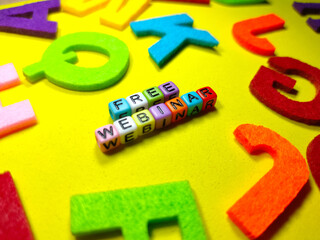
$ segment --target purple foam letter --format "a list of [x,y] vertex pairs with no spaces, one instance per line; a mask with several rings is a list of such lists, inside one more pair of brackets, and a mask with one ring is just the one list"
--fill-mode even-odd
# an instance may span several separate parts
[[55,38],[57,33],[57,22],[48,21],[47,18],[49,13],[60,10],[60,0],[49,0],[51,1],[38,2],[8,9],[0,10],[0,31],[14,33],[22,34],[41,37],[50,38]]
[[[320,14],[320,3],[306,3],[294,2],[293,6],[301,15],[316,14]],[[311,28],[315,31],[319,33],[320,31],[320,19],[316,20],[317,19],[308,18],[307,22]]]

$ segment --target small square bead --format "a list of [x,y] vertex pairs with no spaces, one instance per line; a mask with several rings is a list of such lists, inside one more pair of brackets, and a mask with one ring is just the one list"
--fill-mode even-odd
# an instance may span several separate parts
[[198,114],[202,109],[203,101],[199,95],[196,92],[192,91],[194,92],[190,92],[181,96],[181,99],[186,103],[188,108],[188,112],[187,114],[188,116],[192,116]]
[[130,117],[125,117],[118,120],[114,122],[114,126],[115,126],[120,136],[120,140],[122,144],[124,144],[130,142],[134,140],[138,137],[138,133],[137,126],[133,119],[129,116]]
[[163,103],[156,105],[149,108],[150,113],[152,114],[155,120],[155,128],[158,129],[162,128],[169,125],[171,122],[172,114],[168,107]]
[[173,82],[169,81],[169,82],[163,84],[159,86],[159,88],[162,92],[164,95],[164,102],[168,101],[169,100],[174,98],[179,97],[179,89]]
[[155,120],[150,112],[146,108],[146,110],[141,111],[132,115],[133,120],[134,120],[137,125],[138,131],[138,136],[141,136],[151,132],[154,131],[155,127]]
[[196,91],[198,95],[202,98],[203,102],[202,111],[206,110],[210,110],[214,109],[215,104],[217,100],[217,94],[209,87],[206,87],[199,89]]
[[131,110],[130,106],[127,101],[123,98],[119,98],[121,99],[118,99],[109,103],[109,112],[111,117],[114,121],[124,117],[127,116],[131,116]]
[[99,147],[103,152],[107,152],[119,146],[120,144],[120,137],[118,132],[113,124],[108,124],[110,125],[107,125],[97,129],[95,132],[95,136]]
[[144,95],[140,92],[133,94],[127,97],[126,99],[127,101],[130,106],[132,114],[136,113],[137,112],[141,111],[145,109],[148,109],[148,102]]
[[164,96],[163,94],[158,87],[153,87],[148,89],[142,92],[143,94],[146,98],[148,102],[148,107],[150,108],[152,106],[162,103],[164,103]]
[[165,105],[168,107],[172,114],[172,120],[171,120],[173,123],[179,121],[183,119],[187,116],[187,112],[188,110],[187,106],[184,102],[180,97],[176,97],[178,98],[175,98],[166,102]]

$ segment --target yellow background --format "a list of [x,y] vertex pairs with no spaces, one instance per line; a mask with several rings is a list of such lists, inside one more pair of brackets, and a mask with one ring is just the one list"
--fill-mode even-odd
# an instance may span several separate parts
[[[239,124],[250,123],[268,127],[287,139],[305,156],[307,147],[313,138],[319,134],[319,127],[302,124],[283,117],[260,103],[249,91],[249,83],[261,65],[267,66],[267,57],[255,55],[239,46],[233,38],[231,31],[233,24],[242,20],[271,13],[275,13],[286,21],[285,28],[265,35],[276,47],[276,55],[293,57],[319,68],[320,38],[306,23],[307,17],[300,16],[292,7],[293,0],[270,0],[268,4],[245,6],[227,6],[212,2],[210,6],[181,3],[154,2],[138,19],[146,19],[154,17],[182,13],[188,13],[194,20],[194,27],[208,31],[221,42],[214,50],[191,45],[184,49],[162,69],[158,68],[148,55],[148,48],[158,41],[157,37],[136,38],[129,27],[121,32],[99,24],[101,10],[82,18],[62,12],[50,14],[49,19],[58,22],[59,36],[82,31],[97,31],[115,36],[126,43],[130,51],[130,66],[126,75],[119,83],[105,90],[93,92],[77,92],[64,89],[43,80],[31,85],[23,76],[22,68],[40,60],[43,53],[53,40],[0,32],[0,65],[13,62],[23,83],[19,86],[0,92],[1,103],[6,106],[29,98],[39,121],[35,126],[0,139],[0,173],[9,170],[13,176],[36,239],[41,240],[75,240],[70,231],[70,209],[69,202],[72,195],[151,185],[180,180],[189,180],[197,200],[198,205],[209,239],[246,239],[245,235],[228,219],[226,211],[272,167],[273,161],[269,155],[250,156],[235,140],[233,132]],[[185,121],[161,131],[157,131],[146,137],[141,138],[111,155],[105,155],[98,149],[93,132],[99,127],[112,123],[107,106],[110,101],[162,84],[167,81],[173,81],[180,89],[181,95],[208,85],[218,93],[217,110]],[[299,197],[268,231],[264,238],[283,239],[317,239],[320,233],[320,217],[319,190],[310,174],[310,181]],[[294,76],[297,80],[296,89],[300,92],[294,99],[301,101],[312,100],[316,90],[310,82]],[[80,52],[78,66],[98,67],[105,63],[107,57],[93,53]],[[153,232],[152,239],[180,239],[178,226],[170,226]],[[122,239],[107,234],[104,238],[87,238],[92,239]]]

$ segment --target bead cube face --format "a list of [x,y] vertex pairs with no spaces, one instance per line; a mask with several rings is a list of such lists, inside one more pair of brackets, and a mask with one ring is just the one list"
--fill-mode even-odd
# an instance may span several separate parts
[[172,114],[172,120],[171,120],[173,123],[179,121],[183,119],[187,116],[187,112],[188,110],[187,106],[184,102],[180,97],[176,97],[178,98],[175,98],[166,102],[165,105],[168,107]]
[[137,126],[132,117],[124,117],[114,122],[114,126],[115,126],[120,136],[120,140],[121,144],[125,144],[131,142],[137,138],[138,136],[138,131]]
[[149,110],[144,110],[142,111],[141,111],[132,115],[132,117],[136,124],[138,129],[138,135],[141,136],[151,132],[154,131],[155,127],[155,120],[153,116],[150,112]]
[[108,124],[110,125],[107,125],[97,129],[95,132],[95,136],[99,147],[103,152],[107,152],[119,146],[120,144],[120,136],[117,130],[113,124]]
[[145,96],[140,92],[131,95],[126,98],[127,101],[130,106],[131,110],[132,115],[133,114],[137,112],[141,111],[145,109],[148,109],[148,102]]
[[194,92],[190,92],[181,96],[181,98],[186,104],[188,108],[187,116],[192,116],[197,114],[202,110],[203,102],[202,98],[195,92],[193,91]]
[[217,94],[209,87],[205,87],[196,91],[197,94],[202,98],[203,102],[202,111],[211,110],[213,110],[216,102],[217,100]]
[[179,89],[174,83],[170,81],[170,82],[165,83],[159,86],[159,88],[162,92],[164,95],[164,102],[168,101],[169,100],[174,98],[179,97]]
[[13,64],[12,63],[8,63],[10,64],[7,64],[0,66],[0,91],[6,89],[7,89],[20,84],[20,80],[17,72]]
[[131,116],[132,112],[131,111],[130,105],[128,103],[124,98],[119,98],[121,99],[118,99],[109,103],[109,111],[110,115],[113,120],[114,121],[127,116]]
[[150,113],[152,114],[155,120],[155,127],[156,129],[160,129],[169,125],[170,125],[172,117],[172,114],[168,107],[163,103],[156,105],[149,108]]
[[146,98],[148,102],[148,106],[149,108],[155,105],[162,103],[164,103],[164,96],[163,94],[158,87],[153,87],[148,89],[142,92],[143,94]]

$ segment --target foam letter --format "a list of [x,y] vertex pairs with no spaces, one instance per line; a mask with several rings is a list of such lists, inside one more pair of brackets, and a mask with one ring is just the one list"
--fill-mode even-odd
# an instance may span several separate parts
[[307,149],[307,158],[309,166],[310,169],[314,179],[320,189],[320,135],[316,137],[315,137],[311,143],[309,145]]
[[209,32],[192,28],[193,23],[193,19],[186,14],[182,14],[180,15],[175,15],[169,16],[134,22],[130,23],[132,29],[136,36],[140,37],[143,36],[152,35],[162,37],[162,39],[158,42],[149,48],[149,54],[159,67],[162,67],[178,50],[182,48],[187,44],[193,44],[201,46],[210,47],[217,46],[219,42],[212,36]]
[[49,0],[51,1],[38,2],[25,5],[8,9],[0,10],[0,31],[6,32],[23,34],[27,35],[43,37],[48,38],[55,38],[57,31],[57,22],[52,22],[47,20],[48,13],[60,10],[60,0]]
[[269,56],[270,55],[274,55],[275,47],[265,38],[259,38],[255,36],[255,35],[272,31],[283,28],[285,21],[280,18],[274,14],[267,15],[242,21],[234,24],[233,29],[233,34],[238,43],[242,46],[248,50],[257,54]]
[[22,205],[16,188],[10,173],[6,172],[0,175],[0,214],[1,212],[0,221],[0,239],[5,240],[33,240],[34,238],[26,215]]
[[308,102],[300,102],[289,99],[277,91],[275,88],[279,88],[289,93],[295,91],[293,88],[296,82],[296,81],[275,71],[262,66],[251,82],[250,85],[250,90],[255,97],[270,108],[284,116],[296,121],[311,125],[320,125],[320,70],[307,64],[292,58],[286,57],[274,57],[269,59],[269,64],[281,73],[290,74],[295,74],[303,77],[311,81],[317,89],[317,94],[313,100]]
[[274,160],[274,167],[262,178],[241,198],[230,208],[227,212],[232,221],[251,239],[259,237],[268,227],[284,210],[297,195],[308,180],[309,174],[308,168],[304,158],[294,146],[281,136],[269,129],[262,126],[257,126],[249,124],[240,125],[233,133],[241,145],[242,144],[247,151],[252,154],[262,151],[268,152]]
[[64,11],[77,16],[82,17],[87,15],[97,10],[102,8],[106,5],[107,5],[110,0],[65,0],[67,1],[63,1],[61,5]]
[[[301,15],[314,14],[320,14],[320,3],[305,3],[295,2],[294,1],[293,6]],[[307,22],[311,28],[315,31],[319,33],[320,31],[320,19],[316,20],[317,19],[308,18]]]
[[0,66],[0,91],[3,90],[13,87],[20,84],[20,80],[17,72],[13,64],[11,63],[8,64]]
[[[46,77],[51,82],[59,86],[69,89],[81,91],[90,91],[103,89],[112,85],[119,81],[124,76],[129,65],[129,51],[127,47],[123,42],[116,38],[105,34],[92,32],[80,32],[71,34],[61,37],[53,42],[44,53],[41,61],[24,68],[23,71],[27,79],[31,82],[37,81]],[[102,53],[110,57],[109,61],[103,66],[95,68],[85,68],[74,65],[77,61],[77,56],[75,51],[86,51],[84,50]]]
[[103,24],[119,30],[122,30],[128,26],[130,22],[138,16],[149,6],[150,2],[150,0],[111,0],[111,2],[107,5],[106,10],[102,12],[102,16],[103,15],[100,19],[101,23]]
[[37,118],[36,120],[35,114],[29,101],[30,100],[26,100],[4,107],[2,107],[0,101],[0,137],[2,137],[14,132],[18,131],[36,124],[37,122]]
[[71,231],[74,235],[79,236],[110,231],[121,228],[124,239],[129,240],[149,240],[148,227],[148,223],[157,222],[165,222],[178,218],[183,240],[205,240],[206,236],[191,188],[188,181],[176,182],[159,185],[137,188],[112,191],[108,192],[74,196],[71,199]]

